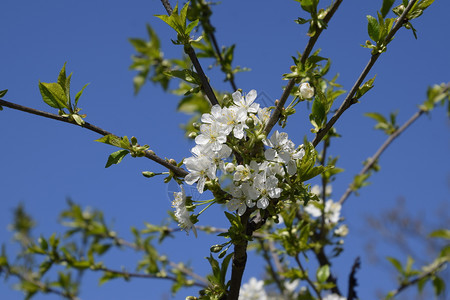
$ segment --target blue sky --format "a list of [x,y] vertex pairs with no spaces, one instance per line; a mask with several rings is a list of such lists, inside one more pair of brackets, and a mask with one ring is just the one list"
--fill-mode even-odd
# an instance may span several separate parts
[[[37,81],[54,82],[62,65],[67,62],[67,72],[73,72],[72,91],[78,91],[86,82],[90,83],[79,102],[87,121],[118,135],[135,136],[162,157],[172,157],[179,161],[188,155],[193,142],[184,139],[180,125],[190,117],[176,112],[177,97],[166,94],[158,87],[148,83],[137,97],[133,96],[132,80],[134,73],[128,70],[133,49],[126,39],[132,37],[146,37],[145,23],[149,23],[159,33],[165,57],[178,57],[183,49],[169,42],[174,35],[167,25],[152,15],[165,13],[160,1],[92,1],[21,1],[3,0],[0,22],[2,49],[0,57],[0,90],[9,89],[6,100],[43,110],[52,111],[41,99]],[[14,256],[14,247],[10,246],[11,235],[7,228],[12,216],[12,208],[22,202],[39,224],[34,234],[48,236],[57,229],[57,214],[65,208],[67,196],[82,205],[103,210],[106,218],[122,236],[131,240],[130,226],[141,228],[145,222],[159,224],[170,207],[166,186],[160,178],[146,179],[140,173],[145,170],[162,171],[161,167],[148,160],[127,158],[119,165],[106,169],[104,165],[113,148],[93,141],[100,136],[84,129],[5,108],[0,114],[0,133],[2,137],[0,156],[0,242],[8,245],[9,253]],[[337,261],[333,270],[339,274],[347,274],[356,255],[362,257],[363,267],[359,274],[359,289],[361,299],[375,299],[375,289],[387,291],[396,287],[384,269],[369,264],[364,253],[366,215],[375,215],[394,205],[398,197],[405,197],[410,213],[423,212],[431,223],[437,207],[449,200],[449,124],[444,108],[438,108],[429,116],[422,117],[390,147],[380,160],[382,171],[371,178],[372,184],[362,190],[359,197],[352,196],[342,209],[351,234],[346,240],[347,249]],[[450,9],[449,1],[437,1],[419,19],[412,21],[420,36],[416,41],[411,32],[402,29],[368,76],[377,75],[374,89],[343,115],[336,125],[343,138],[333,140],[330,154],[339,155],[339,166],[347,170],[333,184],[333,199],[338,200],[355,174],[362,168],[361,162],[373,154],[385,139],[384,133],[373,131],[374,122],[363,116],[364,112],[379,112],[385,114],[399,109],[398,122],[403,124],[417,109],[417,105],[425,99],[425,91],[429,85],[449,81],[450,60],[448,56],[450,41],[446,36],[450,23],[447,14]],[[237,86],[245,91],[255,89],[273,99],[280,97],[284,83],[281,75],[287,72],[297,51],[303,51],[307,41],[306,28],[292,22],[299,16],[306,17],[295,1],[226,1],[215,7],[212,21],[217,30],[218,42],[223,45],[237,44],[234,64],[247,67],[253,70],[236,76]],[[315,47],[323,49],[321,54],[333,60],[330,74],[340,73],[339,81],[348,91],[369,59],[369,50],[360,47],[367,39],[366,14],[375,15],[382,1],[365,1],[358,4],[345,0]],[[98,288],[94,274],[86,280],[80,297],[84,299],[159,299],[169,294],[169,284],[162,281],[133,280],[130,284],[117,280]],[[161,248],[175,261],[191,261],[201,275],[208,271],[209,246],[221,241],[218,237],[206,237],[201,233],[198,239],[181,234]],[[299,145],[305,135],[312,139],[306,108],[299,109],[286,128],[291,139]],[[136,254],[117,252],[109,261],[112,267],[126,266],[132,269]],[[226,226],[221,209],[209,210],[199,222],[220,227]],[[223,82],[223,75],[216,70],[207,71],[215,88],[231,92],[229,84]],[[22,299],[21,293],[11,290],[11,281],[0,285],[2,299]],[[250,254],[245,280],[262,272],[254,255]],[[382,246],[383,255],[406,256],[400,253],[389,253],[389,246]],[[184,299],[186,293],[181,292],[174,299]],[[340,280],[344,289],[347,278]]]

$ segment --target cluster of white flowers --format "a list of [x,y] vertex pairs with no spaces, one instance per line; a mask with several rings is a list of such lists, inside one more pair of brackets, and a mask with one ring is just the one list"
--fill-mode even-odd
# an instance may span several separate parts
[[270,139],[264,139],[263,144],[268,147],[264,151],[265,160],[261,162],[252,159],[248,164],[240,164],[236,165],[229,161],[233,151],[230,146],[243,142],[248,138],[262,133],[265,125],[270,116],[268,108],[261,108],[255,101],[258,93],[252,89],[245,97],[238,91],[232,94],[233,102],[231,106],[222,108],[218,105],[213,106],[210,113],[203,114],[201,118],[200,134],[195,139],[196,145],[191,151],[193,156],[185,159],[184,164],[190,173],[185,178],[185,182],[190,185],[196,183],[199,192],[203,193],[206,180],[218,180],[217,171],[232,175],[234,184],[229,188],[232,198],[227,204],[228,209],[232,211],[237,210],[239,215],[244,214],[247,208],[255,207],[262,209],[266,209],[272,199],[279,198],[282,191],[278,178],[285,176],[285,169],[290,176],[297,172],[297,163],[304,155],[304,151],[301,146],[296,148],[294,143],[289,139],[287,134],[276,131]]
[[186,208],[186,196],[184,188],[181,185],[181,191],[179,192],[174,192],[174,199],[172,202],[172,207],[176,209],[174,214],[178,222],[180,227],[188,234],[190,229],[192,229],[194,233],[194,234],[197,238],[197,232],[195,227],[190,218],[190,215]]
[[268,298],[264,288],[264,283],[262,280],[258,280],[254,277],[252,277],[249,281],[248,283],[244,284],[243,285],[240,290],[239,296],[239,300],[267,300]]
[[[334,224],[338,223],[340,218],[341,204],[337,203],[330,199],[326,201],[325,205],[323,210],[325,215],[325,223],[328,224],[332,223]],[[323,201],[321,198],[319,203],[314,202],[314,203],[310,202],[306,207],[305,205],[305,211],[313,217],[317,218],[322,215],[322,210],[315,205],[323,203]],[[322,192],[319,186],[316,185],[311,188],[311,192],[314,193],[320,197]],[[331,194],[331,186],[327,186],[326,195]]]

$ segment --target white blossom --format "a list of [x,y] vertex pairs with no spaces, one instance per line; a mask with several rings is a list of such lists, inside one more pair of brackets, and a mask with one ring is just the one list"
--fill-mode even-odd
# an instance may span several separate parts
[[186,231],[187,234],[189,234],[189,229],[193,231],[195,236],[197,237],[197,232],[195,227],[190,218],[190,216],[189,212],[186,208],[186,196],[184,188],[180,185],[181,191],[179,192],[174,192],[174,199],[172,202],[172,207],[176,209],[175,210],[174,214],[181,228]]
[[324,300],[346,300],[346,298],[333,293],[334,294],[330,294],[322,298]]
[[342,225],[338,227],[338,228],[334,230],[334,234],[337,236],[344,237],[348,234],[349,230],[347,225],[345,224]]
[[239,296],[239,300],[267,300],[268,298],[264,288],[264,282],[261,280],[257,280],[256,278],[252,277],[249,281],[248,283],[243,284],[243,285],[240,290]]
[[240,91],[237,91],[232,94],[233,100],[236,106],[237,106],[244,109],[246,113],[257,113],[259,108],[259,104],[253,102],[257,98],[257,94],[256,90],[252,90],[244,97],[246,98],[243,97]]
[[211,160],[204,156],[198,157],[190,157],[184,160],[184,164],[185,164],[190,173],[185,177],[185,182],[190,185],[197,182],[197,188],[199,193],[203,193],[205,183],[207,178],[212,179],[216,179],[216,167],[211,161]]
[[282,190],[277,187],[278,183],[278,179],[273,175],[266,177],[265,174],[257,174],[254,180],[254,186],[260,195],[260,199],[257,202],[257,207],[264,209],[269,205],[269,198],[278,198]]
[[200,132],[202,133],[195,138],[195,142],[200,145],[212,144],[212,151],[219,151],[227,139],[223,126],[218,122],[214,122],[210,124],[202,124],[200,127]]
[[[334,201],[330,199],[325,204],[324,210],[325,216],[325,223],[329,224],[330,223],[338,223],[340,215],[341,206],[342,205],[337,202],[333,202]],[[322,211],[314,204],[310,203],[305,207],[305,211],[313,217],[319,217],[322,215]]]
[[314,95],[314,88],[310,86],[311,85],[307,82],[305,82],[300,85],[300,94],[303,99],[309,99],[313,97]]

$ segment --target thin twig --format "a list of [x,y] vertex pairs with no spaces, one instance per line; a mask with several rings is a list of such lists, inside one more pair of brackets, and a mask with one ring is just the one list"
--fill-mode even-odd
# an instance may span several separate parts
[[272,255],[272,251],[269,246],[267,250],[266,241],[261,239],[257,241],[259,241],[262,251],[263,257],[267,263],[269,272],[278,288],[281,294],[282,295],[283,295],[285,299],[287,299],[287,295],[285,295],[285,288],[283,284],[284,278],[283,279],[281,274],[281,273],[279,269],[275,269],[272,263],[271,256],[268,254],[271,253]]
[[[0,99],[0,106],[4,106],[13,109],[55,120],[67,123],[85,128],[89,130],[97,133],[104,136],[107,135],[115,135],[101,128],[86,122],[81,126],[65,117],[31,108]],[[145,153],[145,157],[146,157],[167,168],[175,174],[180,177],[184,177],[189,173],[183,169],[171,164],[167,161],[163,159],[158,156],[152,151],[147,150]]]
[[[295,79],[291,79],[288,83],[284,90],[282,95],[277,104],[265,128],[265,133],[267,137],[270,132],[277,122],[281,114],[283,108],[295,84]],[[302,54],[300,61],[301,65],[305,63],[320,35],[324,28],[318,28],[314,36],[310,38]],[[323,21],[326,25],[328,23],[336,11],[343,0],[337,0],[332,6],[330,10],[324,18]]]
[[314,291],[316,294],[319,300],[323,300],[322,299],[320,292],[312,281],[307,274],[299,258],[299,257],[298,253],[295,257],[295,260],[305,278],[305,279]]
[[[373,156],[368,159],[365,165],[358,175],[361,176],[368,172],[374,165],[377,161],[380,156],[393,141],[404,131],[425,112],[420,108],[415,114],[398,129],[387,138],[386,140],[376,152]],[[339,202],[342,205],[346,200],[353,192],[353,185],[351,182],[345,192],[340,199]]]
[[[375,63],[381,54],[382,53],[378,52],[371,55],[369,61],[364,69],[339,108],[330,120],[329,120],[324,128],[319,130],[316,135],[312,143],[316,147],[344,112],[352,105],[356,103],[354,96]],[[386,45],[390,42],[394,35],[403,25],[407,21],[406,16],[414,4],[418,0],[411,0],[401,16],[397,20],[397,22],[388,34],[384,42]]]
[[390,292],[389,295],[392,298],[410,286],[411,286],[417,283],[421,280],[433,274],[446,264],[448,263],[448,261],[444,261],[432,268],[427,272],[426,272],[415,278],[406,282],[404,282],[395,290]]
[[168,14],[169,15],[171,15],[173,10],[168,0],[161,0],[162,3]]
[[[209,81],[204,72],[199,62],[196,54],[194,50],[190,44],[186,44],[184,48],[184,52],[188,55],[191,61],[194,66],[196,71],[200,78],[201,82],[201,87],[209,102],[213,105],[219,104],[217,99],[212,88],[209,83]],[[166,11],[169,16],[171,15],[173,11],[168,0],[161,0],[162,3]]]
[[2,271],[3,268],[6,272],[6,276],[13,276],[17,277],[20,281],[28,282],[35,286],[39,288],[39,290],[43,293],[50,293],[66,298],[73,300],[80,300],[79,298],[74,295],[69,294],[63,291],[58,290],[49,286],[49,285],[37,280],[30,278],[25,274],[20,273],[11,269],[9,265],[4,266],[0,267],[0,275]]
[[[126,271],[120,271],[111,269],[104,267],[100,267],[98,268],[94,268],[90,270],[95,271],[101,271],[119,275],[123,276],[125,278],[136,278],[157,279],[167,279],[175,282],[178,280],[175,276],[165,275],[165,276],[153,274],[137,273],[130,272]],[[208,285],[204,283],[199,283],[194,281],[192,284],[193,285],[205,288]]]

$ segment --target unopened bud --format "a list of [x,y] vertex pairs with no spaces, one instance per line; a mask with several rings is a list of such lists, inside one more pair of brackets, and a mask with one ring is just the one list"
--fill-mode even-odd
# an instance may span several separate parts
[[137,138],[133,136],[132,138],[131,136],[131,144],[133,145],[137,145]]
[[173,159],[169,159],[169,163],[173,165],[177,165],[176,161]]
[[216,253],[222,250],[223,246],[221,245],[214,245],[210,247],[210,251],[214,253]]
[[300,94],[303,99],[309,99],[313,97],[314,95],[314,88],[310,86],[311,85],[307,82],[305,82],[300,85]]
[[246,122],[246,124],[249,128],[253,128],[254,126],[254,122],[253,118],[249,117],[248,119],[247,117],[245,124]]
[[195,132],[191,132],[190,134],[189,132],[188,138],[193,139],[195,139],[198,135],[199,134]]
[[195,129],[200,129],[201,123],[195,122],[192,124]]
[[227,173],[231,173],[235,171],[235,165],[233,163],[229,163],[225,166],[225,170]]
[[154,177],[156,174],[153,172],[147,171],[143,171],[142,174],[144,177],[149,178]]

